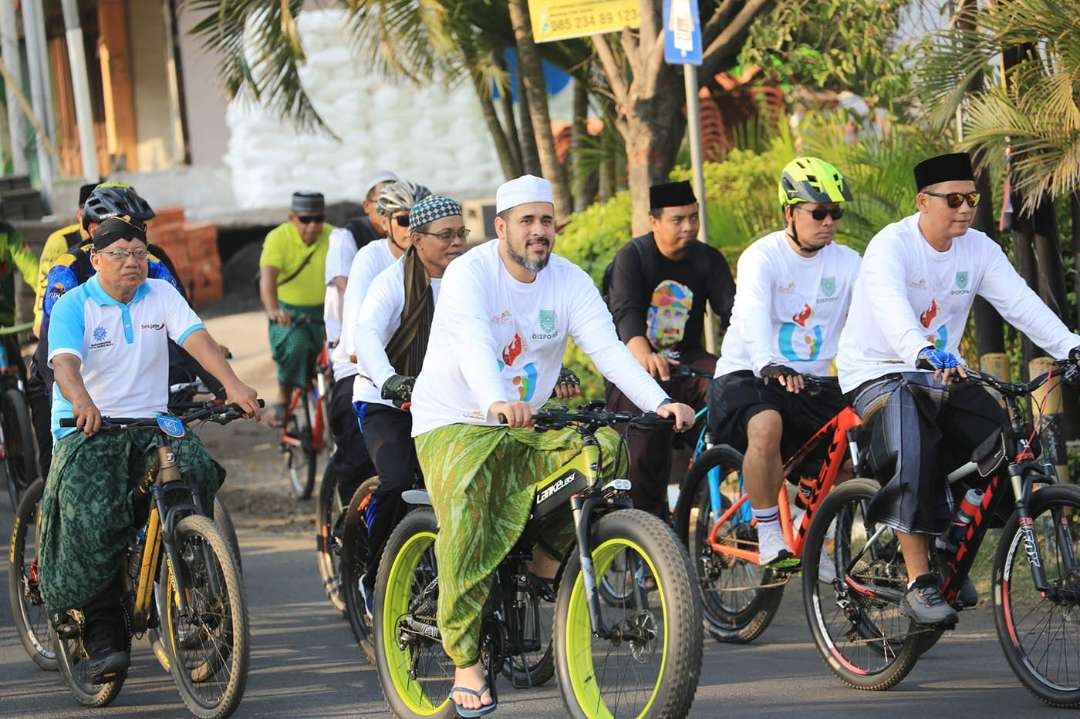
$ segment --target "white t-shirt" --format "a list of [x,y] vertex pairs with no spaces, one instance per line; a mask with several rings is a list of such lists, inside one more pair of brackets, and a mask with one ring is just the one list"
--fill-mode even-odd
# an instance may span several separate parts
[[[381,398],[381,387],[395,372],[384,349],[401,324],[401,316],[405,303],[404,278],[404,261],[402,257],[377,276],[372,282],[363,300],[353,327],[359,370],[353,389],[353,401],[378,403],[393,406],[393,402]],[[431,278],[431,284],[434,300],[438,300],[442,278]]]
[[[49,367],[58,354],[73,354],[81,360],[81,374],[86,389],[103,416],[147,418],[166,412],[168,402],[169,338],[181,346],[189,335],[204,325],[177,290],[166,280],[148,279],[138,287],[131,301],[125,305],[106,293],[96,275],[85,283],[64,294],[53,307],[49,328]],[[59,419],[73,416],[70,400],[64,397],[58,382],[53,385],[51,424],[54,437],[59,438],[78,430],[59,427]]]
[[355,254],[349,269],[343,307],[342,330],[338,344],[331,353],[331,359],[335,381],[355,375],[358,367],[351,361],[350,356],[356,353],[352,337],[352,328],[355,324],[355,319],[368,288],[375,277],[394,263],[396,259],[390,249],[389,239],[371,242]]
[[939,253],[922,237],[916,214],[885,227],[869,242],[856,283],[849,318],[841,334],[837,363],[842,391],[849,392],[863,383],[890,373],[914,371],[918,352],[930,345],[959,356],[959,347],[976,294],[989,301],[1003,317],[1054,358],[1065,359],[1072,348],[1080,345],[1080,336],[1071,333],[1016,272],[999,246],[984,233],[971,229],[953,240],[949,250]]
[[348,277],[352,261],[357,253],[356,243],[348,228],[341,227],[331,230],[324,274],[327,289],[324,304],[324,318],[327,341],[331,343],[338,341],[340,337],[342,320],[335,281],[336,277]]
[[716,377],[733,372],[750,370],[759,375],[762,368],[769,363],[783,364],[804,374],[825,375],[836,353],[839,334],[847,313],[860,260],[858,253],[848,247],[834,243],[827,246],[812,257],[804,257],[791,248],[783,231],[775,231],[755,241],[740,256],[737,266],[737,288],[730,326],[724,337],[715,372]]
[[501,401],[526,401],[536,410],[550,397],[557,381],[567,340],[571,336],[603,374],[643,410],[654,411],[667,396],[618,339],[611,316],[590,277],[570,261],[555,254],[530,284],[517,281],[509,274],[498,253],[499,239],[476,247],[450,264],[443,278],[440,299],[436,307],[426,357],[412,395],[413,436],[454,423],[496,425],[497,418],[487,416],[491,404]]

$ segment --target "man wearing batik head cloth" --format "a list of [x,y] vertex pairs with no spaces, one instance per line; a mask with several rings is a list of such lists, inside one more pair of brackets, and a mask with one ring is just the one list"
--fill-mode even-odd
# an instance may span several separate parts
[[418,470],[410,413],[402,408],[411,401],[411,391],[424,359],[442,276],[448,265],[464,253],[468,230],[464,227],[461,205],[448,197],[430,195],[412,205],[410,212],[409,245],[404,255],[376,276],[365,293],[352,329],[357,355],[357,371],[352,397],[363,440],[381,483],[370,505],[375,517],[369,524],[368,563],[360,584],[370,616],[379,559],[389,535],[401,513],[401,493],[411,487]]
[[[724,326],[728,324],[736,288],[726,261],[717,250],[697,240],[700,219],[697,201],[689,182],[673,182],[650,187],[650,232],[632,240],[618,252],[611,267],[610,282],[606,293],[618,334],[641,365],[657,379],[670,397],[698,408],[705,403],[710,382],[708,378],[670,377],[670,367],[684,364],[712,375],[717,357],[705,351],[703,340],[706,301]],[[671,468],[673,435],[669,431],[631,432],[627,436],[630,458],[629,475],[635,507],[667,518],[667,484]],[[633,411],[635,404],[615,386],[607,382],[607,404],[614,411]]]
[[[885,485],[868,508],[868,518],[896,529],[910,582],[901,607],[909,617],[924,625],[954,621],[956,612],[942,597],[939,577],[931,571],[928,555],[932,539],[948,527],[954,500],[944,476],[970,458],[971,451],[1007,420],[998,402],[981,386],[954,381],[966,375],[959,347],[976,294],[984,298],[1008,321],[1054,358],[1078,360],[1080,341],[1026,284],[991,237],[969,228],[981,196],[976,192],[970,157],[962,152],[927,159],[915,167],[917,213],[882,229],[868,244],[855,287],[850,312],[841,334],[837,362],[842,390],[862,417],[870,437],[872,474]],[[968,605],[978,601],[972,585],[960,589],[956,604]]]
[[[452,696],[460,713],[475,717],[494,708],[480,659],[480,621],[494,571],[520,535],[531,509],[534,485],[580,452],[580,439],[574,428],[538,433],[530,429],[533,413],[549,398],[558,381],[566,342],[571,336],[605,376],[626,392],[639,409],[675,418],[678,430],[693,423],[693,409],[672,401],[618,340],[608,311],[588,274],[553,252],[555,240],[552,188],[546,180],[527,175],[503,184],[497,191],[495,228],[499,238],[476,247],[449,267],[444,275],[430,333],[427,356],[412,395],[412,415],[417,454],[439,525],[435,549],[439,570],[438,623],[445,650],[457,668]],[[573,535],[568,513],[554,513],[554,525],[543,532],[545,549],[535,551],[531,570],[537,577],[552,578],[555,568],[549,556],[562,557]],[[602,477],[611,478],[619,436],[603,429],[596,435],[602,447]]]

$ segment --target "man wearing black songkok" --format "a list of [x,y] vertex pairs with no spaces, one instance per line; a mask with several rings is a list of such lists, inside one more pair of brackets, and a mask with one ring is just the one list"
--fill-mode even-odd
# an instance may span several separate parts
[[[653,375],[673,400],[697,407],[704,405],[716,358],[703,347],[705,308],[707,301],[725,328],[728,324],[736,289],[727,262],[717,250],[697,240],[700,219],[698,204],[689,182],[673,182],[650,187],[650,216],[651,232],[633,239],[615,255],[605,292],[619,336],[643,367]],[[636,507],[667,518],[667,487],[671,464],[672,432],[663,431],[631,431],[628,435],[632,496]],[[606,399],[611,410],[636,412],[636,406],[620,391],[608,382]],[[682,377],[671,378],[671,367],[683,364],[708,373],[706,378]]]

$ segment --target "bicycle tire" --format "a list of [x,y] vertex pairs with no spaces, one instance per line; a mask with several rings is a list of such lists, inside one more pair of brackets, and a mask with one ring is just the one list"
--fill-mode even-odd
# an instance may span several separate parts
[[319,487],[316,503],[316,546],[318,570],[326,596],[336,610],[347,616],[340,571],[341,546],[340,539],[335,536],[335,525],[348,508],[341,508],[336,478],[328,462]]
[[362,483],[353,494],[344,521],[341,554],[341,584],[346,616],[357,644],[370,663],[374,664],[376,660],[375,648],[373,642],[373,625],[368,622],[363,597],[359,590],[359,583],[367,567],[369,544],[365,512],[371,497],[380,484],[378,477],[372,477]]
[[[223,719],[231,715],[241,702],[246,684],[250,647],[250,632],[245,592],[232,550],[213,521],[202,515],[189,515],[178,522],[172,535],[177,556],[185,560],[185,589],[189,595],[189,611],[199,603],[198,585],[194,580],[198,564],[186,565],[189,551],[193,561],[197,553],[202,555],[204,561],[211,558],[219,573],[219,582],[224,585],[224,593],[210,599],[206,606],[218,606],[223,599],[227,604],[215,623],[213,615],[203,611],[196,619],[188,619],[189,631],[205,632],[205,636],[197,637],[197,647],[191,647],[190,634],[181,637],[177,620],[179,616],[172,600],[175,583],[171,576],[178,569],[163,561],[162,573],[166,576],[160,585],[169,588],[162,628],[170,655],[170,670],[175,684],[188,710],[201,719]],[[208,686],[211,680],[230,660],[232,664],[228,671],[219,698],[208,700],[199,695],[197,689]],[[212,654],[208,659],[202,656],[207,645],[211,647]],[[188,542],[197,538],[197,545],[189,548]],[[196,656],[182,655],[182,651],[191,651]],[[221,637],[210,635],[220,631]]]
[[401,618],[423,616],[429,624],[434,622],[437,595],[417,597],[414,590],[430,583],[428,576],[434,571],[433,558],[437,524],[434,513],[430,508],[421,508],[408,513],[397,525],[389,537],[379,568],[374,607],[374,649],[380,687],[385,701],[392,714],[403,719],[450,719],[457,716],[450,692],[453,682],[454,668],[437,638],[419,640],[425,650],[430,648],[436,662],[441,661],[443,665],[435,670],[443,674],[438,690],[428,691],[436,682],[431,680],[413,681],[408,670],[414,658],[398,641],[398,625]]
[[[286,451],[286,470],[289,475],[292,492],[298,500],[309,500],[314,490],[317,471],[317,460],[318,454],[313,445],[310,393],[306,390],[302,390],[303,394],[299,405],[287,419],[287,426],[291,425],[293,430],[290,434],[299,440],[299,446],[289,446]],[[302,456],[303,463],[298,466],[296,460]],[[296,417],[299,411],[300,417]]]
[[[80,705],[91,708],[102,708],[112,703],[119,694],[126,678],[126,673],[102,684],[91,684],[85,674],[85,667],[81,666],[88,658],[81,635],[70,639],[61,639],[51,625],[49,631],[53,644],[59,673],[69,690]],[[127,648],[130,652],[130,637]]]
[[[729,446],[720,445],[712,448],[695,458],[681,489],[673,518],[674,529],[695,564],[702,603],[705,628],[715,640],[727,643],[749,643],[762,634],[776,615],[783,599],[784,587],[778,574],[771,570],[751,569],[758,566],[717,554],[705,541],[711,528],[711,508],[708,491],[708,475],[713,468],[720,468],[723,473],[741,470],[743,455]],[[749,596],[742,607],[726,607],[725,597],[736,593],[728,588],[715,589],[724,575],[746,574],[748,582],[757,571],[761,571],[756,590],[740,590]],[[748,523],[736,524],[729,522],[722,529],[725,535],[745,548],[756,545],[756,531]],[[721,487],[721,509],[732,506],[733,498],[724,494]]]
[[[1054,604],[1053,597],[1045,597],[1033,586],[1030,571],[1026,566],[1013,565],[1013,559],[1024,565],[1030,562],[1019,526],[1019,514],[1014,511],[1002,531],[996,552],[992,577],[995,623],[1000,644],[1010,667],[1023,686],[1043,703],[1060,708],[1080,708],[1080,679],[1074,679],[1071,687],[1058,683],[1040,673],[1038,665],[1040,661],[1032,657],[1033,651],[1025,648],[1016,615],[1025,620],[1032,612],[1014,612],[1013,607],[1028,598],[1040,602]],[[1041,530],[1048,527],[1064,532],[1080,518],[1080,486],[1059,484],[1043,487],[1031,494],[1029,510],[1036,536],[1050,534]],[[1050,557],[1041,546],[1043,568],[1051,585],[1065,594],[1065,610],[1061,614],[1061,632],[1057,631],[1057,621],[1053,622],[1054,632],[1049,632],[1050,620],[1046,621],[1047,631],[1055,645],[1066,644],[1066,619],[1069,612],[1075,613],[1080,580],[1073,566],[1065,577],[1054,577],[1055,570],[1061,571],[1063,562],[1060,556]],[[1039,521],[1043,512],[1056,509],[1058,513],[1049,524]],[[1070,536],[1074,564],[1077,547],[1074,531]],[[1063,508],[1071,508],[1072,522],[1067,522],[1061,513]],[[1049,669],[1053,647],[1048,647],[1044,654]],[[1073,635],[1078,628],[1073,618]]]
[[[621,641],[635,657],[655,652],[660,643],[660,665],[655,680],[646,679],[641,692],[641,710],[629,709],[632,716],[682,717],[687,715],[693,702],[700,675],[703,649],[702,612],[692,565],[671,528],[654,516],[639,510],[627,509],[606,514],[594,524],[592,558],[597,574],[601,574],[617,552],[634,550],[645,564],[654,581],[658,612],[628,606],[635,616],[622,620],[649,639],[637,644],[626,636]],[[582,719],[612,714],[605,696],[608,666],[598,670],[593,665],[593,629],[587,606],[580,556],[575,550],[567,562],[558,593],[554,638],[559,687],[568,715]],[[657,612],[664,620],[663,642],[656,642],[657,634],[651,631]],[[615,640],[598,640],[611,642],[605,660],[616,647]]]
[[[37,534],[40,525],[38,519],[39,505],[45,482],[39,478],[32,483],[23,494],[14,523],[10,545],[8,580],[8,591],[12,617],[20,642],[30,658],[40,669],[47,671],[57,671],[57,661],[53,645],[48,635],[49,625],[48,612],[41,593],[36,564]],[[31,532],[34,533],[33,551],[35,555],[27,567],[26,546]]]
[[[852,622],[852,615],[842,612],[844,620],[850,624],[834,634],[848,636],[853,645],[866,647],[866,659],[856,663],[857,648],[846,653],[836,646],[832,632],[824,626],[826,609],[837,605],[837,598],[828,593],[822,596],[822,586],[838,591],[847,587],[839,577],[830,585],[824,585],[818,579],[820,557],[831,523],[836,522],[834,541],[838,568],[844,567],[843,577],[850,576],[851,535],[869,531],[864,522],[861,526],[855,517],[879,491],[881,485],[875,480],[858,478],[846,481],[833,489],[819,507],[810,526],[803,552],[802,571],[804,609],[814,642],[824,662],[843,682],[852,688],[869,691],[884,691],[894,686],[906,677],[924,650],[925,632],[934,630],[919,626],[899,614],[899,605],[877,600],[881,607],[891,607],[898,627],[906,626],[908,630],[892,640],[877,627],[886,620],[875,622],[862,607],[860,594],[852,593],[851,607],[856,605],[858,621]],[[897,577],[896,565],[902,567],[902,559],[895,550],[891,556],[870,559],[891,566],[891,571],[879,571],[873,567],[865,570],[859,565],[859,576],[880,574],[883,579],[899,587],[906,587],[906,573]],[[868,553],[873,556],[877,550],[870,548]],[[874,661],[871,656],[882,659],[869,666]]]
[[37,449],[30,420],[28,407],[24,394],[16,388],[7,388],[0,398],[0,419],[3,423],[3,432],[6,455],[5,459],[9,499],[13,512],[17,512],[21,495],[38,476],[37,465]]
[[[522,633],[535,634],[544,651],[506,657],[501,671],[516,689],[545,686],[555,675],[553,639],[554,617],[554,606],[542,606],[541,597],[529,588],[517,590],[514,605],[520,613],[518,618],[520,625],[526,628]],[[526,639],[535,638],[526,635]]]

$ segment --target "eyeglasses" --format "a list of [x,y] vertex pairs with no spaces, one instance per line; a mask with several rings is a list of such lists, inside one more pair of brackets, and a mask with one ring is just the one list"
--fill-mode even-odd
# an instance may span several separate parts
[[470,234],[470,228],[462,227],[457,230],[448,229],[438,233],[419,231],[415,231],[419,234],[434,236],[444,243],[450,243],[455,237],[465,242]]
[[131,256],[138,261],[142,261],[148,259],[149,253],[147,250],[95,250],[96,254],[104,255],[116,261],[124,261]]
[[826,216],[830,217],[834,220],[840,220],[844,215],[844,208],[836,206],[827,208],[825,207],[817,207],[812,210],[807,209],[799,205],[795,205],[793,209],[799,209],[808,212],[814,220],[820,222],[824,220]]
[[974,208],[979,204],[981,197],[980,192],[959,193],[961,192],[942,193],[925,191],[921,194],[924,194],[935,197],[944,198],[948,207],[952,209],[958,209],[966,201],[969,207]]
[[410,216],[407,214],[400,214],[393,218],[397,225],[400,227],[406,228],[410,226]]
[[297,218],[299,222],[305,225],[315,223],[323,223],[325,219],[325,215],[298,215]]

